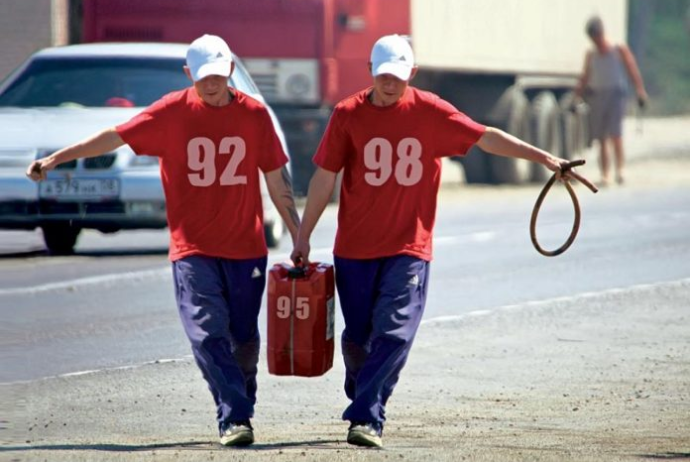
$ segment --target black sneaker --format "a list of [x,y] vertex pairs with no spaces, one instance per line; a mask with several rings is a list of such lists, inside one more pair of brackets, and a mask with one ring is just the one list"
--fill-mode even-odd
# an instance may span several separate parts
[[232,422],[226,426],[220,435],[220,444],[224,446],[231,446],[238,447],[251,445],[254,441],[253,429],[249,420]]
[[374,447],[378,448],[382,447],[382,427],[380,423],[364,422],[352,422],[349,428],[347,439],[348,443],[353,445],[367,447]]

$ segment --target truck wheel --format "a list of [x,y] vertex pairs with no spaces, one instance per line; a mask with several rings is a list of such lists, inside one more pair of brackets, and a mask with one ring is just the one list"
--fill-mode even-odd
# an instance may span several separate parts
[[51,223],[46,224],[41,227],[45,244],[48,250],[51,255],[68,255],[73,254],[74,250],[81,228],[75,227],[67,223]]
[[[522,89],[517,86],[510,86],[503,94],[490,113],[489,120],[492,125],[505,131],[527,142],[531,142],[531,136],[529,112],[529,102]],[[490,156],[490,161],[492,178],[495,183],[521,184],[530,181],[530,164],[527,160],[495,156]]]
[[576,148],[578,152],[582,151],[592,146],[592,140],[590,136],[589,115],[589,106],[586,104],[579,104],[576,112],[577,120],[577,146]]
[[278,218],[273,222],[264,224],[264,231],[266,243],[268,248],[277,248],[280,244],[281,239],[285,229],[282,220]]
[[486,153],[476,146],[473,146],[466,156],[458,158],[451,158],[454,160],[458,159],[463,168],[466,184],[485,184],[492,183],[493,179],[491,175],[491,168],[490,159],[491,155]]
[[[560,108],[553,93],[547,91],[539,93],[532,102],[532,122],[534,138],[534,144],[538,147],[556,156],[561,157],[561,138],[560,115]],[[540,164],[533,164],[531,179],[536,182],[544,182],[552,173]]]

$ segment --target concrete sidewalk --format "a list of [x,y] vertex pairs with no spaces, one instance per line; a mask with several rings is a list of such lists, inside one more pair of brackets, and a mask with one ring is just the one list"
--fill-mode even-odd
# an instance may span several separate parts
[[678,116],[674,117],[654,118],[640,118],[630,117],[625,119],[623,130],[623,140],[627,160],[632,161],[642,158],[651,158],[660,159],[690,156],[690,116]]
[[264,355],[260,366],[259,399],[255,421],[257,444],[247,449],[221,448],[217,443],[212,400],[192,359],[2,386],[1,393],[18,404],[7,420],[12,441],[0,446],[0,460],[63,461],[136,461],[163,460],[206,461],[364,461],[417,460],[442,461],[477,460],[632,461],[668,459],[690,461],[690,279],[500,308],[491,311],[424,321],[410,359],[388,407],[388,422],[384,435],[385,450],[369,450],[350,447],[344,441],[347,425],[339,419],[346,402],[341,387],[343,373],[342,360],[336,351],[335,366],[325,377],[310,379],[272,377],[267,374]]
[[[686,116],[681,116],[657,118],[645,118],[629,117],[624,120],[623,137],[626,162],[630,164],[644,159],[673,159],[690,157],[690,115]],[[443,187],[451,187],[465,184],[463,168],[460,164],[447,158],[443,158],[442,183]],[[580,157],[587,159],[589,172],[597,173],[598,157],[598,147],[588,148]],[[596,179],[598,177],[592,174],[592,178]]]

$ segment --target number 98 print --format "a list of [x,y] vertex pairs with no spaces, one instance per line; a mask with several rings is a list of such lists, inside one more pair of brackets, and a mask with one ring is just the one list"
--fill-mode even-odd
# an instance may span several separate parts
[[422,179],[423,167],[421,159],[422,153],[422,146],[418,139],[409,137],[401,140],[396,148],[397,161],[393,167],[393,146],[387,139],[378,137],[372,139],[364,146],[364,164],[370,171],[364,174],[366,182],[373,186],[382,186],[393,174],[397,183],[403,186],[413,186]]

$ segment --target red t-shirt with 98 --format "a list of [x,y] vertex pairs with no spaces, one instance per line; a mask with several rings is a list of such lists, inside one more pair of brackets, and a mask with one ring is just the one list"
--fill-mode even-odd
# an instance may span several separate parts
[[116,127],[117,132],[136,153],[159,157],[162,181],[166,199],[167,218],[171,236],[169,258],[173,261],[192,255],[202,255],[233,259],[259,258],[268,254],[264,234],[259,171],[268,172],[282,167],[288,160],[277,137],[269,114],[264,105],[238,90],[230,89],[235,96],[228,105],[220,107],[209,106],[199,97],[192,86],[186,90],[170,93],[127,122]]
[[441,157],[466,154],[484,133],[486,127],[475,122],[435,94],[408,87],[402,98],[395,105],[384,107],[375,106],[367,99],[371,89],[362,91],[340,102],[335,108],[325,134],[313,160],[319,167],[334,172],[343,171],[337,231],[334,254],[342,258],[365,259],[407,254],[429,261],[432,257],[432,233],[435,219],[437,195],[440,184]]

